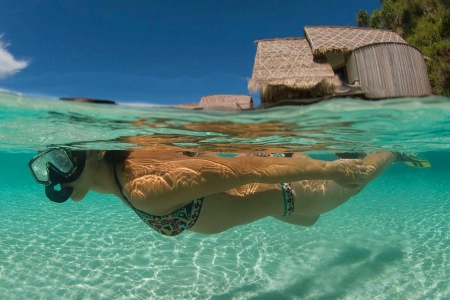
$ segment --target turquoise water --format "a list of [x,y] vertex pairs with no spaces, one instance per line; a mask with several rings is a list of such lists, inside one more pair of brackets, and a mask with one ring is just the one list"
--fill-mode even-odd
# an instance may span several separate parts
[[[238,113],[188,111],[154,107],[118,106],[100,106],[0,93],[0,157],[1,167],[0,232],[0,299],[450,299],[450,239],[450,99],[437,97],[369,102],[345,99],[339,99],[304,107],[287,107]],[[153,149],[186,150],[217,152],[301,151],[322,159],[334,159],[334,151],[355,150],[393,150],[416,154],[430,161],[432,169],[417,169],[398,162],[346,204],[322,216],[314,226],[307,228],[285,224],[269,218],[219,234],[210,236],[187,232],[172,238],[160,235],[148,228],[133,212],[113,197],[91,193],[82,202],[52,203],[46,199],[42,188],[36,184],[28,173],[26,164],[36,151],[51,145],[70,144],[78,148],[112,149],[135,147],[149,147]]]

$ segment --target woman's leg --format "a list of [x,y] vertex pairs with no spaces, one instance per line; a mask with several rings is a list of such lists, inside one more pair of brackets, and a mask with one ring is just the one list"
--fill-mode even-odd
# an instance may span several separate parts
[[[363,187],[356,189],[344,188],[333,181],[325,180],[309,180],[291,183],[294,195],[294,213],[284,218],[285,206],[280,184],[251,184],[226,192],[205,197],[200,215],[195,225],[189,229],[192,231],[209,234],[219,233],[233,227],[253,222],[265,217],[271,216],[288,223],[305,226],[310,226],[314,224],[322,213],[329,211],[344,203],[359,192]],[[367,166],[369,173],[366,184],[382,173],[389,165],[395,161],[396,157],[393,153],[380,153],[366,156],[363,161]]]
[[367,166],[368,174],[364,185],[356,189],[344,188],[333,181],[325,180],[309,180],[291,183],[295,196],[295,207],[294,214],[309,215],[316,216],[331,210],[341,205],[347,201],[353,196],[359,193],[366,185],[385,171],[396,159],[396,154],[389,152],[382,152],[380,153],[372,154],[367,156],[363,159],[363,163]]
[[197,221],[189,230],[196,232],[208,234],[213,234],[221,232],[233,227],[250,223],[269,216],[284,216],[284,200],[280,184],[255,184],[257,183],[243,186],[237,189],[204,197],[203,205]]
[[319,215],[310,215],[292,214],[288,216],[284,216],[285,212],[285,205],[281,185],[257,184],[252,184],[224,193],[218,194],[204,198],[202,210],[196,224],[189,230],[201,233],[212,234],[221,232],[233,227],[250,223],[266,217],[271,216],[281,221],[291,224],[303,226],[310,226],[314,225],[319,217]]

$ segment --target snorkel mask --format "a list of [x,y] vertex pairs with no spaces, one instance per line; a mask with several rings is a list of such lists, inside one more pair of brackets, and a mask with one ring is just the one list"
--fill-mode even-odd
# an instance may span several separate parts
[[86,160],[86,151],[74,151],[66,149],[52,149],[38,153],[28,164],[29,169],[35,180],[40,184],[45,186],[45,191],[46,195],[50,200],[58,203],[62,203],[69,199],[73,191],[73,187],[64,187],[59,190],[54,189],[58,184],[69,183],[78,179],[83,171]]

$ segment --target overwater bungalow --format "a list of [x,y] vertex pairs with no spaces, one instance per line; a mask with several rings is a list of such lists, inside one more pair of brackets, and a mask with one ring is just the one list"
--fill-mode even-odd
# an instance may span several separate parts
[[314,26],[306,26],[304,30],[304,38],[288,38],[261,40],[256,41],[257,49],[253,71],[249,86],[250,91],[260,90],[261,103],[267,105],[280,102],[295,103],[310,103],[332,97],[350,96],[373,100],[400,97],[416,97],[430,95],[431,91],[423,54],[416,48],[408,44],[398,35],[392,31],[354,27]]
[[211,109],[232,110],[246,110],[254,108],[253,101],[252,97],[248,95],[222,94],[216,95],[210,95],[202,97],[200,101],[200,106],[204,109]]
[[253,100],[251,96],[247,95],[229,94],[218,94],[214,95],[210,95],[202,97],[199,103],[192,103],[176,105],[171,107],[179,108],[195,110],[226,110],[230,111],[239,110],[246,110],[254,108]]

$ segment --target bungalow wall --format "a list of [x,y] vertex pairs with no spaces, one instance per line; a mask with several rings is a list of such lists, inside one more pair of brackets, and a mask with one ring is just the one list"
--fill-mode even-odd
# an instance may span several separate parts
[[325,55],[329,64],[332,66],[333,70],[337,69],[341,67],[345,66],[345,58],[343,53],[333,52],[329,52],[325,54]]
[[[431,95],[431,89],[427,73],[427,70],[422,53],[414,47],[403,43],[379,43],[365,46],[354,50],[353,54],[359,79],[360,84],[367,97],[373,99],[377,99],[414,96],[413,97]],[[348,61],[351,63],[352,59]]]
[[356,67],[356,62],[353,53],[349,58],[348,54],[335,52],[326,53],[326,57],[334,72],[339,75],[340,79],[345,83],[350,84],[354,84],[359,78]]
[[352,53],[348,60],[346,64],[347,73],[348,75],[348,83],[352,85],[359,85],[359,78],[356,61],[354,54]]

